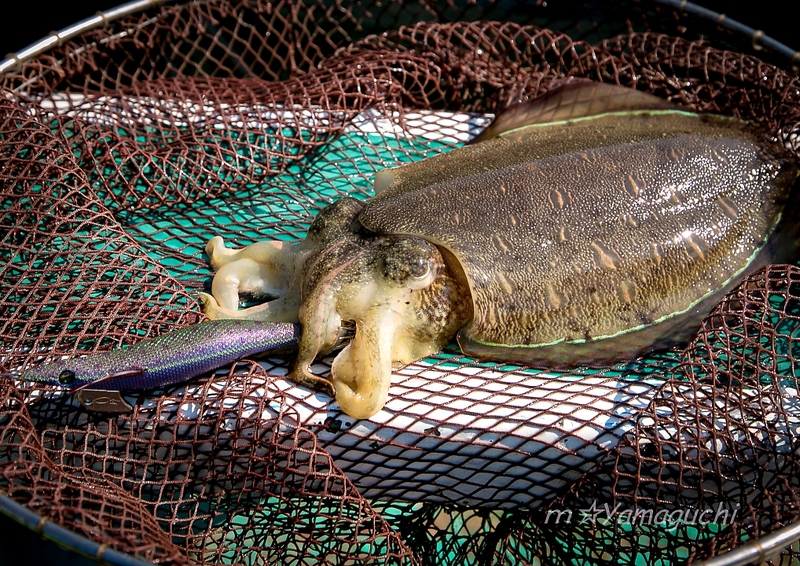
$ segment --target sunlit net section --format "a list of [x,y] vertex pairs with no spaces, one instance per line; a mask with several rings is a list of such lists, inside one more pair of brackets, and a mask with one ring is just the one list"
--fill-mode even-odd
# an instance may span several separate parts
[[[286,380],[291,356],[245,360],[195,381],[155,391],[125,392],[132,411],[116,415],[92,413],[64,391],[0,378],[0,491],[60,525],[147,561],[177,564],[564,564],[644,564],[710,557],[797,519],[800,330],[799,269],[782,264],[756,272],[720,303],[688,346],[607,367],[582,367],[545,371],[467,358],[454,343],[436,355],[395,370],[386,407],[370,420],[352,420],[328,397]],[[299,242],[319,210],[344,196],[370,199],[377,171],[430,157],[468,143],[502,108],[540,95],[569,76],[635,87],[695,110],[724,113],[757,122],[793,147],[800,118],[797,76],[742,51],[750,46],[650,2],[616,3],[601,10],[576,4],[458,3],[266,4],[213,0],[164,6],[71,39],[0,79],[0,329],[2,373],[54,359],[123,346],[203,320],[197,297],[211,282],[204,246],[216,234],[232,247],[269,239]],[[323,358],[312,369],[326,376],[332,360]]]

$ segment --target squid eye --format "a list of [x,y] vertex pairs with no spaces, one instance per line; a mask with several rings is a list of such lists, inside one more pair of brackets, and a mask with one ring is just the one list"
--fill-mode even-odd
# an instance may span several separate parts
[[[428,261],[422,261],[418,263],[408,266],[408,271],[409,279],[407,280],[406,285],[412,288],[418,288],[417,286],[428,279],[431,273],[431,263]],[[428,285],[424,284],[423,287]]]
[[75,373],[70,370],[62,370],[59,374],[58,379],[59,383],[63,385],[71,385],[75,382],[76,378]]
[[410,277],[406,282],[406,286],[411,289],[423,289],[429,286],[435,278],[438,272],[438,268],[435,274],[433,270],[434,264],[429,260],[425,260],[415,265],[409,270]]
[[412,289],[422,289],[429,286],[438,274],[441,257],[435,246],[424,240],[412,238],[393,239],[389,238],[381,244],[378,252],[379,265],[382,270],[382,276],[395,284],[404,285]]
[[420,259],[414,262],[410,262],[408,266],[409,275],[414,279],[418,280],[423,279],[429,275],[431,271],[431,261],[427,259]]

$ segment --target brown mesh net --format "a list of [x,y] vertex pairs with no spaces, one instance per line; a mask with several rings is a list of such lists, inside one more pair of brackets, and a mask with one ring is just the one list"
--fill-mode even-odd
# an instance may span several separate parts
[[[369,421],[355,421],[329,408],[329,399],[286,381],[287,359],[250,360],[189,384],[127,395],[133,412],[113,416],[92,412],[61,391],[0,378],[0,490],[29,508],[91,539],[157,563],[422,563],[429,564],[674,562],[711,556],[800,518],[796,432],[800,422],[796,368],[800,353],[800,271],[793,266],[772,266],[752,276],[718,306],[688,348],[608,368],[582,368],[555,373],[468,359],[454,348],[396,371],[387,408]],[[800,114],[800,80],[780,67],[745,54],[749,42],[650,2],[599,6],[565,2],[553,7],[502,2],[230,2],[209,0],[148,10],[67,42],[2,77],[0,105],[0,335],[5,373],[49,359],[123,346],[202,320],[196,296],[211,279],[203,248],[213,234],[237,246],[264,239],[301,239],[315,213],[344,193],[367,199],[374,171],[452,149],[478,133],[492,113],[522,98],[541,95],[556,78],[572,76],[636,87],[698,110],[731,114],[761,123],[794,147]]]

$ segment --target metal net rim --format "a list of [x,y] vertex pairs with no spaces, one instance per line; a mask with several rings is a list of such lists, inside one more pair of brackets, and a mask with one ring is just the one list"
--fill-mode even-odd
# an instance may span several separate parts
[[146,566],[150,563],[111,548],[104,544],[98,543],[53,522],[11,499],[0,490],[0,514],[7,516],[25,528],[38,534],[41,538],[55,543],[71,552],[100,563],[110,564],[117,566]]
[[[13,71],[22,63],[36,58],[65,41],[78,36],[90,30],[100,28],[117,19],[163,5],[173,3],[173,0],[136,0],[123,4],[107,12],[100,12],[95,16],[81,21],[58,32],[53,32],[41,40],[10,56],[0,62],[0,76]],[[707,19],[738,34],[752,38],[753,48],[757,50],[765,48],[778,52],[795,66],[800,59],[800,52],[795,52],[769,36],[722,15],[687,1],[669,0],[655,0],[655,2]],[[114,562],[111,556],[105,553],[98,557],[107,562],[123,564],[127,563],[143,564],[144,562],[117,552],[120,561]],[[53,525],[73,537],[81,537],[53,524]],[[0,504],[11,501],[0,493]],[[26,510],[27,515],[36,514],[15,503],[14,505]],[[34,526],[26,524],[30,528],[41,531]],[[61,539],[58,544],[65,545],[65,540]],[[0,511],[8,511],[0,505]],[[99,547],[96,543],[83,539]]]
[[[106,11],[98,11],[95,15],[51,33],[16,52],[6,54],[4,59],[0,60],[0,76],[13,72],[26,62],[30,61],[67,41],[92,30],[107,26],[111,23],[124,17],[175,2],[178,0],[131,0]],[[741,36],[751,39],[753,50],[758,51],[766,49],[781,55],[795,72],[800,68],[800,52],[771,37],[762,30],[757,30],[723,14],[719,13],[687,0],[653,0],[658,4],[704,19]]]
[[175,2],[175,0],[133,0],[119,5],[109,10],[96,12],[94,16],[89,17],[56,31],[52,31],[48,35],[16,52],[6,54],[4,59],[0,60],[0,76],[12,72],[24,63],[30,61],[56,47],[89,31],[104,27],[115,21],[127,16],[162,6],[169,3]]

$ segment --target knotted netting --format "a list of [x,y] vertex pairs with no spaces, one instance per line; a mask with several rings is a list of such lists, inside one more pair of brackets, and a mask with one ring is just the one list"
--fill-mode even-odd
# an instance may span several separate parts
[[[796,369],[800,353],[800,269],[779,264],[750,276],[712,312],[687,348],[609,367],[553,372],[470,359],[455,347],[395,371],[388,406],[372,419],[357,421],[339,412],[328,397],[286,381],[288,357],[245,360],[213,375],[162,390],[126,393],[132,411],[113,415],[92,411],[61,390],[0,378],[0,491],[43,516],[98,542],[153,562],[181,564],[342,563],[511,564],[673,563],[715,555],[799,519],[800,460],[796,455],[800,408]],[[197,296],[211,281],[204,244],[217,234],[236,247],[267,239],[301,240],[315,214],[342,195],[370,198],[374,172],[457,148],[476,135],[499,109],[546,92],[553,82],[569,76],[635,87],[699,111],[722,113],[758,122],[794,149],[800,114],[800,80],[790,71],[747,54],[745,44],[706,25],[657,4],[563,5],[557,8],[514,2],[274,2],[211,0],[169,4],[123,18],[68,41],[6,73],[0,85],[0,333],[3,373],[55,359],[119,347],[204,320]]]

